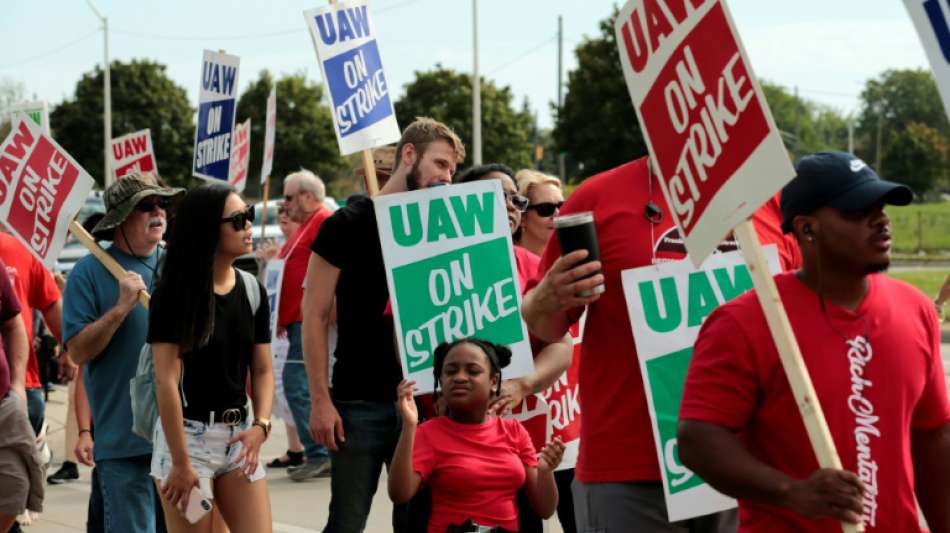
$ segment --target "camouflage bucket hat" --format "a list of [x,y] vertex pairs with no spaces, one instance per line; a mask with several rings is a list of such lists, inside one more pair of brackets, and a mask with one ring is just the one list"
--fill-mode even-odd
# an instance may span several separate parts
[[122,224],[141,200],[150,196],[173,197],[184,194],[185,190],[181,188],[160,187],[145,176],[139,175],[130,175],[119,179],[108,188],[103,195],[106,212],[105,216],[98,222],[91,232],[97,240],[112,240],[114,229]]

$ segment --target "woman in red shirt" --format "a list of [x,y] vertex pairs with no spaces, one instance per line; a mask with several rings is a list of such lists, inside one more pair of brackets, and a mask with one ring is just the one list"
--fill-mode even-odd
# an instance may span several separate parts
[[448,413],[417,426],[418,414],[413,398],[414,382],[405,380],[399,384],[397,405],[404,423],[392,463],[388,485],[390,497],[395,504],[407,503],[426,483],[432,490],[432,511],[428,528],[429,533],[462,532],[476,525],[497,528],[492,531],[514,531],[518,529],[516,493],[523,486],[533,511],[545,518],[550,517],[557,507],[558,495],[553,474],[562,457],[564,446],[559,440],[551,441],[536,455],[528,433],[517,420],[500,418],[488,414],[489,401],[500,391],[501,369],[510,362],[511,352],[506,348],[473,337],[439,345],[434,354],[434,370],[437,386],[443,388]]

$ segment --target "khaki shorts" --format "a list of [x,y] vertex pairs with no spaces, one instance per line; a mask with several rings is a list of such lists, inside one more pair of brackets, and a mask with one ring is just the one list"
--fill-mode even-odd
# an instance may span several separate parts
[[44,491],[43,481],[45,469],[36,450],[35,435],[29,422],[25,400],[11,391],[0,402],[0,440],[0,514],[18,515],[28,508],[35,512],[40,512]]

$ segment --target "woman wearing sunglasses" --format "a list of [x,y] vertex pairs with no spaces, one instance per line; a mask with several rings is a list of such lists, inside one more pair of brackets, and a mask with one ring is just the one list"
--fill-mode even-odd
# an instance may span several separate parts
[[[545,343],[532,338],[532,349],[534,360],[534,369],[528,376],[502,381],[499,393],[491,401],[489,414],[502,415],[520,406],[525,398],[548,388],[564,373],[571,364],[573,352],[573,342],[570,335],[566,335],[555,343]],[[505,165],[496,163],[472,167],[456,177],[456,182],[465,183],[480,180],[499,179],[504,192],[509,222],[513,237],[517,235],[524,220],[524,211],[530,207],[528,198],[518,193],[513,171]],[[519,280],[519,288],[524,291],[529,281],[536,276],[540,260],[539,256],[522,246],[514,245],[514,252]],[[519,530],[523,533],[535,533],[543,530],[541,520],[526,500],[525,495],[521,494],[518,499],[519,515]],[[564,531],[573,532],[573,520],[566,522],[562,520]],[[567,495],[564,506],[571,507],[570,491],[568,487],[562,491]]]
[[533,170],[525,169],[517,172],[516,179],[519,193],[528,198],[529,202],[527,209],[522,219],[522,224],[518,240],[519,244],[539,256],[543,253],[544,249],[554,230],[553,219],[564,202],[563,194],[560,181],[555,177]]
[[[151,472],[160,490],[167,527],[172,533],[218,531],[224,525],[211,523],[216,513],[207,513],[193,525],[183,515],[194,488],[202,486],[232,533],[271,531],[271,513],[263,465],[259,461],[260,447],[269,434],[274,383],[271,366],[268,299],[258,280],[233,268],[234,259],[251,251],[254,211],[228,186],[207,183],[189,191],[180,204],[170,238],[164,269],[151,303],[148,342],[152,343],[157,397],[161,423],[156,426]],[[245,386],[250,373],[253,411],[247,411]]]

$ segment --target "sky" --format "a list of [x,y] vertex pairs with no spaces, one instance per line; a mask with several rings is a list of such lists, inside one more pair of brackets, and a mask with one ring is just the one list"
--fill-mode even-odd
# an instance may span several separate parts
[[[730,0],[728,4],[757,76],[798,91],[801,96],[833,107],[845,114],[859,112],[859,95],[865,82],[887,69],[927,67],[926,58],[906,10],[899,0]],[[309,80],[323,81],[302,12],[326,4],[320,1],[180,0],[146,0],[126,1],[92,0],[109,21],[110,58],[114,60],[151,59],[167,65],[169,77],[186,89],[193,106],[197,105],[202,49],[223,50],[241,57],[240,85],[242,91],[264,68],[275,74],[305,72]],[[599,36],[599,22],[610,15],[615,3],[609,0],[477,0],[480,73],[498,85],[511,87],[518,108],[526,97],[541,127],[552,126],[550,103],[557,99],[557,18],[563,16],[563,81],[577,64],[572,50],[586,38]],[[73,95],[78,79],[103,61],[103,39],[100,22],[85,0],[5,0],[0,25],[0,77],[24,83],[28,96],[47,100],[52,106]],[[473,66],[472,0],[372,0],[370,5],[386,75],[398,98],[417,71],[432,69],[436,64],[470,73]]]

